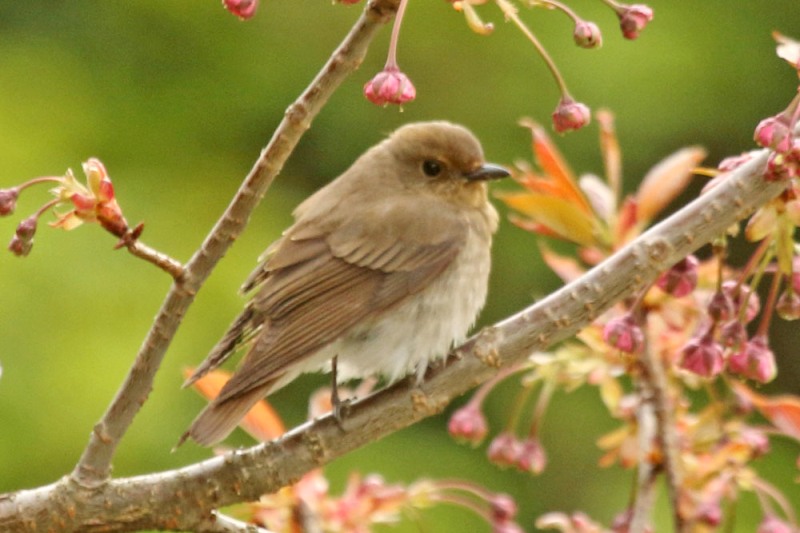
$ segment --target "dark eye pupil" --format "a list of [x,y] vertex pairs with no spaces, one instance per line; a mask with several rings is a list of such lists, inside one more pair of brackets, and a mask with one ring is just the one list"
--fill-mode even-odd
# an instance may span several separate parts
[[425,160],[422,167],[425,174],[432,177],[437,175],[442,171],[441,165],[438,161],[432,160]]

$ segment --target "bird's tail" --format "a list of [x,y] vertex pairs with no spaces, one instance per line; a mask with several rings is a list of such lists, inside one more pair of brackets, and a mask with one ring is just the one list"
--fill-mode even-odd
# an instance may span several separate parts
[[256,402],[263,398],[269,392],[271,383],[265,385],[228,399],[222,402],[211,401],[193,422],[189,429],[182,435],[176,447],[180,446],[186,439],[191,437],[197,443],[204,446],[210,446],[222,440],[231,433]]
[[249,304],[244,311],[235,319],[223,337],[211,351],[204,361],[198,366],[190,377],[183,384],[184,388],[191,385],[210,371],[218,367],[233,354],[236,349],[250,340],[260,329],[260,318],[250,304]]

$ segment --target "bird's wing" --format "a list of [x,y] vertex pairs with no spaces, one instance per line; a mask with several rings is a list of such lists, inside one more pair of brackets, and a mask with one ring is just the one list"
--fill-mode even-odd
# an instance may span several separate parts
[[326,231],[312,225],[294,227],[282,239],[265,266],[266,275],[251,305],[266,321],[241,367],[221,391],[218,401],[224,402],[281,377],[290,366],[341,336],[368,316],[385,311],[412,294],[422,290],[446,268],[456,256],[466,236],[467,227],[456,217],[438,216],[436,232],[410,210],[401,208],[384,214],[384,218],[366,217],[381,223],[369,225],[360,223],[360,216]]

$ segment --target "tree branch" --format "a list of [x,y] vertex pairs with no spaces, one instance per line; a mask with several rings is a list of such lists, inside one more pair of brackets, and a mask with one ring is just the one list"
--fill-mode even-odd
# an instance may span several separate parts
[[250,501],[292,483],[307,472],[349,452],[443,410],[452,399],[493,376],[498,369],[526,359],[532,353],[570,337],[619,300],[636,293],[680,259],[723,233],[727,228],[782,192],[786,184],[766,181],[762,178],[768,151],[762,150],[707,193],[648,231],[576,281],[514,315],[482,331],[457,348],[447,364],[430,370],[420,385],[411,377],[352,404],[344,419],[344,431],[330,415],[305,424],[274,441],[213,458],[176,470],[91,484],[80,483],[69,476],[52,485],[0,496],[0,531],[128,531],[140,529],[190,529],[208,519],[213,509],[237,502]]
[[374,35],[395,13],[400,0],[371,0],[350,32],[309,86],[287,110],[283,119],[228,207],[196,253],[187,264],[183,275],[171,288],[125,380],[101,419],[95,426],[88,444],[72,474],[76,483],[89,487],[103,483],[109,475],[111,462],[118,443],[152,390],[153,380],[167,349],[195,295],[214,267],[245,227],[253,210],[258,204],[303,134],[331,95],[346,77],[359,66]]

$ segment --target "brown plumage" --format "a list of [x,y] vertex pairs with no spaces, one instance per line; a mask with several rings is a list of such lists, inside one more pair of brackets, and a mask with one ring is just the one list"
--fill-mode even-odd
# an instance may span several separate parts
[[485,300],[490,260],[491,237],[497,227],[497,214],[488,201],[485,180],[509,175],[503,168],[485,163],[479,142],[467,129],[442,121],[406,125],[359,158],[346,172],[306,200],[294,211],[295,223],[266,251],[259,267],[247,278],[242,290],[254,293],[247,306],[186,384],[190,384],[226,360],[239,346],[250,345],[246,357],[219,395],[201,412],[182,439],[189,437],[206,446],[226,437],[254,403],[304,372],[330,369],[330,360],[336,356],[339,381],[379,374],[391,381],[416,370],[420,378],[431,360],[445,355],[452,344],[463,339]]

